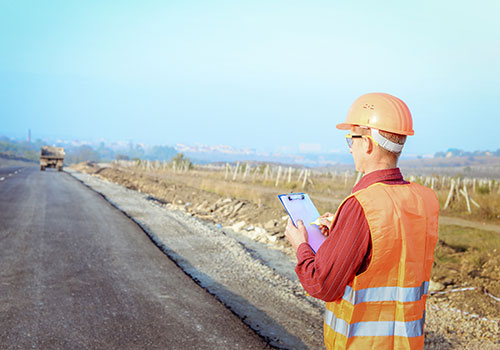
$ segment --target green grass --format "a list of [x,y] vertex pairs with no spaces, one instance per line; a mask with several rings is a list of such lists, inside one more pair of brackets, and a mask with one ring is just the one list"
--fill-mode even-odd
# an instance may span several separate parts
[[497,232],[493,232],[474,228],[465,227],[454,225],[440,225],[438,230],[440,239],[459,252],[464,251],[473,252],[471,251],[484,252],[491,251],[495,249],[500,250],[500,236]]
[[461,266],[467,270],[474,269],[481,269],[492,255],[496,255],[496,252],[500,250],[500,237],[499,233],[474,228],[464,227],[453,225],[440,225],[438,232],[439,240],[443,243],[438,243],[435,252],[435,262],[441,268]]

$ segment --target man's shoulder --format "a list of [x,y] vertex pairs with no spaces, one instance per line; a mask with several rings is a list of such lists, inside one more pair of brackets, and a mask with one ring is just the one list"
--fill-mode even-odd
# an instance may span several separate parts
[[358,199],[362,205],[366,201],[371,201],[375,200],[375,202],[385,201],[388,197],[394,198],[394,196],[404,198],[419,197],[426,200],[427,203],[431,203],[434,205],[439,205],[437,197],[434,191],[430,188],[420,184],[411,182],[405,184],[391,185],[380,183],[376,183],[353,194]]
[[360,192],[358,190],[358,192],[350,194],[349,196],[345,198],[341,204],[339,206],[338,210],[339,212],[347,210],[347,211],[351,211],[354,209],[358,208],[358,207],[362,209],[359,201],[356,197],[356,193]]

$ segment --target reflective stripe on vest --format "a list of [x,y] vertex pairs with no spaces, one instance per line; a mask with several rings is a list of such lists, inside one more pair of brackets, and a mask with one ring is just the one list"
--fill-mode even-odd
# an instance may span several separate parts
[[345,321],[336,317],[333,312],[327,309],[325,313],[325,323],[336,332],[343,335],[347,338],[358,336],[391,336],[418,337],[424,335],[425,311],[423,317],[418,320],[405,322],[397,321],[380,321],[358,322],[350,325]]
[[386,301],[409,302],[415,302],[421,299],[425,295],[427,294],[429,284],[426,280],[421,286],[417,287],[378,287],[362,289],[357,291],[354,291],[351,286],[347,286],[344,294],[343,299],[354,305],[365,302],[379,302]]

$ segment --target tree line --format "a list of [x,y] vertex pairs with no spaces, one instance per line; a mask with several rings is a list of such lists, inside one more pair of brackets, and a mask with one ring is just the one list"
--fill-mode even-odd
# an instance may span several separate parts
[[64,147],[66,152],[65,163],[77,163],[85,161],[105,162],[115,160],[147,160],[151,161],[164,160],[169,160],[176,156],[177,152],[173,147],[157,145],[151,147],[147,147],[140,144],[135,144],[131,142],[126,146],[118,148],[111,148],[102,141],[98,146],[86,145],[71,145],[54,143],[48,142],[38,139],[32,142],[15,140],[2,136],[0,139],[0,153],[8,157],[15,157],[29,160],[38,161],[41,147],[47,145],[54,145],[60,147]]

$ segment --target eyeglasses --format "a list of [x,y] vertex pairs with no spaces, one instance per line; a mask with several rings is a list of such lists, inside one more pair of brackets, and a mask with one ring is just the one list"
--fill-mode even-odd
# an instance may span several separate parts
[[373,139],[372,136],[368,135],[354,135],[348,134],[346,135],[345,136],[346,140],[349,148],[351,148],[353,143],[353,139],[356,138],[360,138],[367,137],[371,139],[375,144],[376,145],[378,145],[378,142]]
[[353,144],[353,139],[356,138],[361,138],[364,136],[362,135],[354,135],[349,134],[345,135],[346,140],[349,148],[351,148]]

